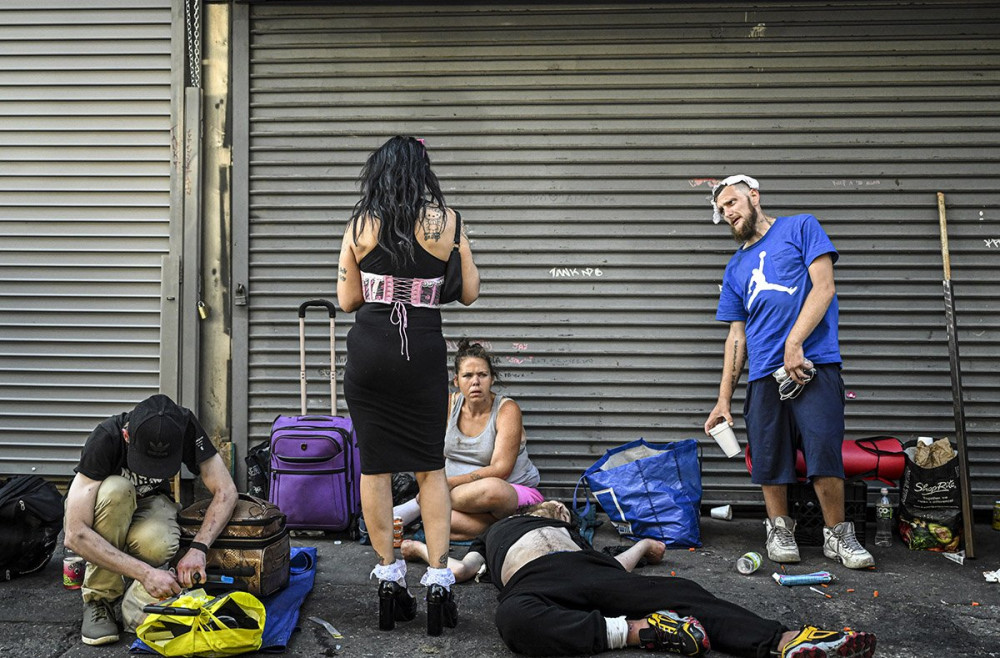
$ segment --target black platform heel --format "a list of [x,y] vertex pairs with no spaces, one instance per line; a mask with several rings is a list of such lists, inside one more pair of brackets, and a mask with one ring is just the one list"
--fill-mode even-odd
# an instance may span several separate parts
[[393,581],[380,581],[378,590],[379,606],[379,630],[393,630],[397,621],[411,621],[416,615],[417,603],[415,597],[410,594],[407,588]]
[[426,598],[427,606],[427,634],[431,636],[438,636],[442,634],[443,627],[456,628],[458,619],[458,611],[452,592],[440,585],[435,584],[428,587]]

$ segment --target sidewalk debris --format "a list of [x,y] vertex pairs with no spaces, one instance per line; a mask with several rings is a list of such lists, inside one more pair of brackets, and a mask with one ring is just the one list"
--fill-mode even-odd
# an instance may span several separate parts
[[772,577],[778,584],[789,587],[799,585],[813,585],[835,581],[834,575],[829,572],[823,571],[819,571],[815,573],[795,575],[773,573]]
[[948,559],[958,564],[963,565],[965,557],[965,550],[954,552],[943,552],[942,555]]

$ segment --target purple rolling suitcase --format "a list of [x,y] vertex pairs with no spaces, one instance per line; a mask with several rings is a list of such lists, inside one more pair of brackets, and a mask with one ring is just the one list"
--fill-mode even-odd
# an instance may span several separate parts
[[[327,300],[309,300],[299,306],[301,416],[278,416],[272,426],[270,442],[270,483],[269,500],[287,515],[287,528],[340,531],[353,530],[360,515],[360,454],[351,419],[337,416],[337,404],[334,330],[336,307]],[[331,360],[330,374],[332,415],[307,415],[305,344],[305,315],[307,307],[325,307],[329,311]]]

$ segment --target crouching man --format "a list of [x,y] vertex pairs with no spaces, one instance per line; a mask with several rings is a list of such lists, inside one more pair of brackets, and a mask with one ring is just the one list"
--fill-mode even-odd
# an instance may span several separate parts
[[[811,626],[793,632],[778,621],[766,619],[736,604],[713,595],[693,581],[678,577],[643,576],[630,573],[642,556],[655,565],[663,559],[664,543],[645,538],[615,558],[589,548],[571,529],[568,509],[561,502],[549,501],[527,508],[528,513],[499,520],[477,538],[461,561],[449,557],[449,566],[459,583],[473,577],[485,566],[493,583],[500,591],[495,620],[504,643],[514,652],[529,655],[590,655],[614,649],[634,647],[701,657],[713,648],[731,655],[752,658],[872,658],[877,640],[873,634],[850,631],[827,631]],[[427,559],[425,544],[408,540],[402,543],[402,555],[408,559]]]
[[[166,598],[194,584],[195,573],[205,580],[206,551],[228,522],[237,500],[237,489],[223,461],[192,412],[177,405],[166,395],[155,395],[139,403],[133,410],[110,417],[95,428],[85,443],[66,500],[64,545],[88,561],[82,588],[83,606],[82,641],[89,645],[101,645],[118,641],[119,630],[113,604],[125,593],[125,578],[137,580],[153,597]],[[181,462],[200,477],[213,498],[203,524],[174,572],[162,568],[178,551],[180,532],[176,517],[178,508],[170,497],[170,479],[180,471]]]

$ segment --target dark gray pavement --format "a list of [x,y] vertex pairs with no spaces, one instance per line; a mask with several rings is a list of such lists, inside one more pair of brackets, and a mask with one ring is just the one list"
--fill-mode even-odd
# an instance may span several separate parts
[[[709,590],[794,628],[807,623],[834,628],[850,627],[878,634],[878,656],[896,658],[931,657],[963,658],[1000,656],[1000,585],[985,582],[982,571],[1000,569],[1000,532],[978,523],[976,538],[977,559],[958,565],[939,554],[909,551],[896,539],[892,548],[880,549],[868,544],[878,562],[876,570],[854,572],[823,558],[820,547],[802,547],[803,563],[787,569],[789,573],[806,573],[823,569],[832,571],[840,580],[825,590],[833,597],[828,599],[804,587],[785,588],[770,579],[777,565],[767,561],[757,573],[744,577],[734,570],[735,559],[747,550],[762,550],[763,528],[758,519],[717,520],[705,517],[702,521],[702,549],[668,551],[663,564],[637,569],[637,573],[668,578],[672,573],[698,581]],[[375,560],[371,547],[327,536],[296,538],[293,544],[318,547],[317,583],[304,604],[300,631],[293,634],[286,656],[333,656],[333,642],[321,627],[304,619],[311,614],[332,622],[345,636],[340,656],[494,657],[514,655],[501,644],[492,620],[496,592],[488,582],[461,584],[455,589],[460,611],[459,626],[434,639],[424,635],[423,601],[417,619],[389,632],[376,631],[375,583],[367,578]],[[61,548],[43,572],[0,585],[0,657],[102,658],[126,655],[132,636],[106,647],[88,647],[79,641],[81,606],[79,593],[64,590],[61,584]],[[621,543],[607,522],[597,531],[597,548]],[[412,564],[409,578],[415,592],[422,568]],[[452,554],[460,557],[466,548],[456,546]],[[635,649],[623,655],[645,654]]]

